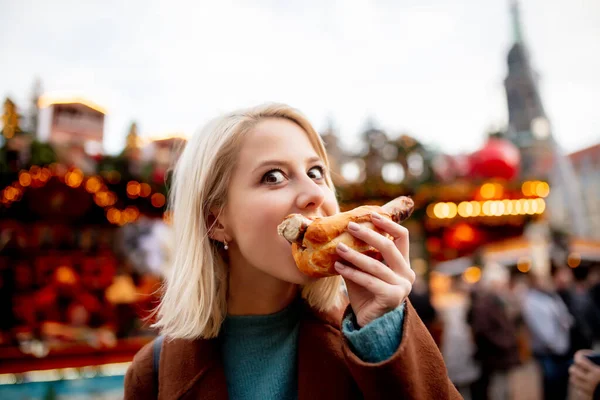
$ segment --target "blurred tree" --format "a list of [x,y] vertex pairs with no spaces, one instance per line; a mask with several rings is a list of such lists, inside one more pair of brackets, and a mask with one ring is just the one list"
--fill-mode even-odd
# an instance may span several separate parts
[[43,143],[35,139],[31,144],[31,156],[30,163],[33,165],[47,165],[57,161],[57,157],[55,152],[51,145],[47,143]]
[[3,125],[2,132],[3,137],[7,140],[11,139],[17,134],[22,132],[19,121],[20,118],[17,112],[16,104],[9,98],[5,98],[4,107],[2,118]]
[[27,125],[26,129],[34,135],[37,135],[39,115],[39,100],[41,96],[42,92],[42,87],[40,78],[36,78],[30,99],[30,108],[28,111]]
[[133,121],[130,126],[128,134],[126,140],[126,146],[121,154],[122,156],[131,157],[133,156],[135,158],[140,148],[140,136],[139,138],[137,123]]
[[21,128],[20,121],[21,116],[18,113],[17,106],[10,98],[6,98],[3,109],[2,120],[2,127],[1,136],[4,140],[1,154],[0,169],[4,172],[17,173],[20,168],[22,168],[29,163],[30,155],[30,147],[32,140],[32,136]]

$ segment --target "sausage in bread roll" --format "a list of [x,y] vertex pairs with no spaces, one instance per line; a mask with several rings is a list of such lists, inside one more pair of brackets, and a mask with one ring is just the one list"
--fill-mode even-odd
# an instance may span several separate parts
[[401,196],[382,206],[361,206],[349,211],[326,217],[308,218],[300,214],[292,214],[286,217],[278,227],[278,233],[291,243],[293,256],[299,270],[310,277],[323,277],[337,275],[334,265],[336,261],[343,261],[336,251],[337,244],[341,242],[362,253],[377,259],[381,260],[381,255],[378,250],[351,235],[347,230],[348,223],[352,221],[379,232],[392,239],[390,235],[375,228],[371,220],[371,213],[375,212],[397,223],[401,223],[411,215],[414,207],[414,201],[406,196]]

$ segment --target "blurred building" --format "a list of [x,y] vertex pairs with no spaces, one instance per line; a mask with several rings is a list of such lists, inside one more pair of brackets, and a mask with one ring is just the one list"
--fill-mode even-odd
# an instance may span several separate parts
[[38,118],[37,135],[39,140],[49,142],[56,146],[76,145],[84,147],[89,154],[102,154],[105,117],[106,112],[104,108],[88,100],[81,98],[54,98],[43,95],[39,100],[40,111]]
[[38,101],[39,112],[36,118],[38,140],[50,144],[54,149],[59,159],[68,165],[74,165],[87,173],[94,171],[96,162],[89,156],[97,156],[103,154],[103,140],[105,117],[106,112],[103,108],[84,98],[55,98],[47,96],[41,96]]
[[31,133],[36,134],[38,130],[39,108],[39,102],[42,95],[42,84],[40,79],[36,78],[34,82],[28,105],[25,112],[25,118],[23,122],[23,126],[24,130]]
[[517,145],[521,153],[521,179],[540,179],[549,181],[553,189],[549,202],[549,216],[551,224],[580,236],[589,235],[589,228],[585,217],[580,185],[570,161],[562,151],[553,136],[551,125],[544,109],[538,86],[538,76],[532,67],[528,49],[523,38],[518,2],[514,1],[511,6],[513,37],[514,42],[507,56],[508,72],[505,82],[509,120],[508,138]]
[[584,213],[589,223],[589,236],[595,239],[600,239],[600,147],[600,143],[573,153],[569,155],[569,159],[575,170],[581,185],[584,204]]
[[165,167],[173,166],[177,160],[187,142],[187,137],[182,134],[170,134],[166,135],[153,137],[144,137],[140,139],[141,147],[141,159],[145,161],[152,161]]
[[328,156],[330,164],[330,168],[332,179],[335,185],[341,185],[347,183],[342,173],[341,166],[347,159],[347,154],[341,147],[339,138],[337,134],[332,120],[330,120],[326,129],[321,134]]
[[174,135],[168,137],[153,139],[148,146],[153,154],[155,160],[165,164],[174,163],[180,155],[187,140],[185,136],[181,135]]

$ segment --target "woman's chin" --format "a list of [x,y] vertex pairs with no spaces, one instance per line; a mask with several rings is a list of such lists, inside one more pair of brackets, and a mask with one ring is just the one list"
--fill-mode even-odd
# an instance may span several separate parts
[[320,278],[311,277],[307,276],[307,275],[300,273],[302,277],[301,279],[302,279],[301,285],[307,285],[315,282]]
[[301,285],[306,285],[316,281],[318,278],[311,277],[303,273],[297,268],[295,264],[289,267],[291,268],[290,273],[290,281],[293,283]]

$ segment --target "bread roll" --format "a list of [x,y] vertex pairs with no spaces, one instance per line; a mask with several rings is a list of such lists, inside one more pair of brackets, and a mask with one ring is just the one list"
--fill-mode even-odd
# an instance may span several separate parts
[[377,259],[382,260],[380,252],[347,232],[348,222],[355,222],[374,230],[392,239],[388,234],[375,228],[371,220],[371,213],[375,212],[399,224],[410,216],[414,208],[414,202],[409,197],[401,196],[382,206],[361,206],[349,211],[326,217],[307,218],[300,214],[292,214],[286,217],[278,227],[278,233],[289,241],[292,245],[292,253],[297,266],[301,272],[312,277],[323,277],[337,275],[334,265],[336,261],[343,261],[336,251],[337,244],[341,242],[362,253]]

